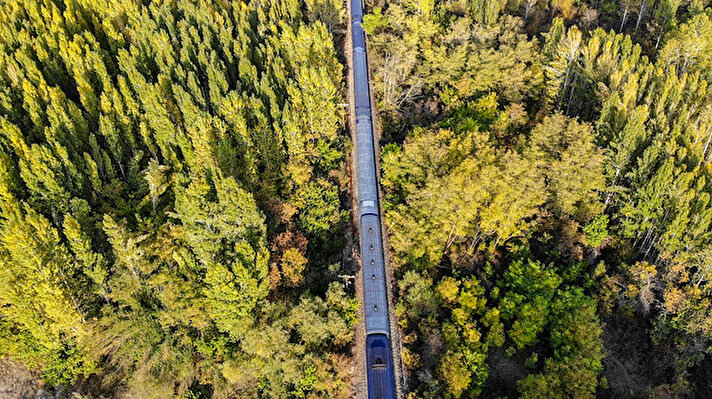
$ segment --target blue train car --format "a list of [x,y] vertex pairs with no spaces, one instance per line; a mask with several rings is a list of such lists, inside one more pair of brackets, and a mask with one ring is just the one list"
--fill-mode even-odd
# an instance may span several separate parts
[[367,360],[368,398],[395,399],[395,391],[391,349],[390,348],[390,343],[386,335],[374,334],[367,337]]

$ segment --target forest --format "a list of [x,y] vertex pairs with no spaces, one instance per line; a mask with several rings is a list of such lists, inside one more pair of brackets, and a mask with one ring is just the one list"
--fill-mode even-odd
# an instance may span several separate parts
[[199,0],[144,1],[134,0],[5,0],[0,9],[0,353],[39,372],[46,387],[71,386],[81,398],[350,398],[352,359],[350,348],[359,307],[351,289],[337,277],[343,270],[344,227],[348,222],[348,178],[344,164],[349,144],[344,134],[343,65],[334,40],[343,12],[328,1],[261,0],[247,1]]
[[[81,398],[352,398],[359,376],[354,344],[359,318],[359,301],[345,276],[357,273],[350,259],[350,142],[346,127],[346,3],[334,0],[5,0],[0,8],[0,355],[37,373],[46,388],[65,387]],[[364,20],[381,143],[383,205],[395,278],[395,311],[400,332],[407,399],[512,398],[696,398],[712,393],[712,78],[712,8],[708,0],[370,0]]]
[[402,360],[408,377],[409,398],[660,398],[707,397],[712,390],[712,240],[712,92],[712,8],[700,0],[539,1],[533,0],[375,0],[364,20],[382,131],[382,185],[397,285],[397,314],[403,342]]

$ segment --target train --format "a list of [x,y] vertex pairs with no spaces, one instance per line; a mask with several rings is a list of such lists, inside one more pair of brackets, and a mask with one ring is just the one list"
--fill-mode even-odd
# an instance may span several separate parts
[[363,10],[362,0],[351,0],[351,22],[355,116],[356,120],[356,144],[360,237],[360,252],[362,264],[366,339],[366,356],[368,399],[392,399],[396,397],[393,359],[391,346],[387,296],[387,291],[378,189],[377,171],[374,142],[365,33],[362,26]]

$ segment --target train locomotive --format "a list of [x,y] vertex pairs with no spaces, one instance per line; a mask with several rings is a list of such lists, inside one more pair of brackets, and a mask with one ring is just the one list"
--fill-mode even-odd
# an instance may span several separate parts
[[365,41],[365,33],[362,27],[363,7],[361,0],[351,0],[352,41],[354,85],[354,98],[356,121],[356,141],[360,219],[360,253],[362,262],[366,339],[368,399],[395,399],[395,386],[393,360],[391,349],[383,247],[379,206],[373,131],[368,77],[368,68]]

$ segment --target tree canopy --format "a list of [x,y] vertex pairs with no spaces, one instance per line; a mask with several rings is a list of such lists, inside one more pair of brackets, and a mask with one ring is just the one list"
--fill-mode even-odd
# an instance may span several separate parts
[[710,296],[707,282],[710,241],[710,109],[710,9],[702,2],[675,2],[459,1],[411,2],[376,2],[365,22],[374,74],[374,90],[383,119],[382,182],[398,284],[398,317],[403,336],[403,359],[413,398],[510,397],[545,397],[572,398],[642,396],[659,397],[698,395],[710,389],[704,371],[710,355]]
[[0,9],[0,347],[3,353],[41,370],[46,384],[79,384],[91,380],[112,396],[124,393],[143,398],[272,397],[350,397],[350,358],[348,350],[357,313],[353,294],[336,281],[342,244],[331,237],[344,231],[344,157],[342,71],[332,35],[342,22],[340,4],[309,1],[200,1],[10,0]]

